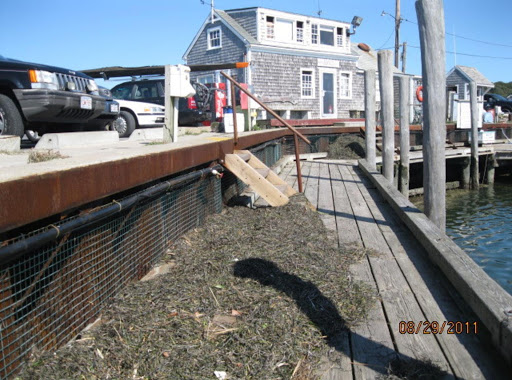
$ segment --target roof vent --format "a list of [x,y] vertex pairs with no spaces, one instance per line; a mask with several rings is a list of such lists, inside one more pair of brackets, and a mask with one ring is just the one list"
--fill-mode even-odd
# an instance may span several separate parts
[[364,43],[359,43],[358,46],[358,48],[366,52],[370,52],[371,49],[370,49],[369,45],[368,45]]

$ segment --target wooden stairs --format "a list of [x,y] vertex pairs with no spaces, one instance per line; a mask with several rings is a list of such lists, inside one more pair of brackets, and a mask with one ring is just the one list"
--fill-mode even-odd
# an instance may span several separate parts
[[284,205],[288,203],[289,197],[297,192],[248,150],[238,150],[231,154],[226,154],[223,165],[254,191],[267,201],[269,205],[274,207]]

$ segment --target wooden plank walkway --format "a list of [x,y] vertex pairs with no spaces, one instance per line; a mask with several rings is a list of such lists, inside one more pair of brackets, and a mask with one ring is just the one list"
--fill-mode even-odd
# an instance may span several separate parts
[[[500,362],[498,354],[491,348],[483,344],[476,334],[423,334],[421,328],[418,334],[399,334],[400,321],[413,321],[417,325],[423,321],[437,321],[441,324],[445,321],[473,321],[477,318],[465,307],[464,303],[441,273],[428,259],[427,254],[364,175],[357,167],[356,161],[340,161],[317,160],[301,163],[305,195],[319,212],[326,227],[337,234],[339,245],[359,244],[376,252],[350,268],[352,278],[368,283],[378,295],[373,308],[365,320],[347,332],[345,337],[340,338],[338,349],[323,361],[323,379],[373,379],[385,373],[390,361],[398,357],[422,362],[430,360],[447,372],[446,378],[475,379],[492,379],[509,378],[507,374],[510,370]],[[294,162],[282,171],[281,176],[297,190],[297,178]]]

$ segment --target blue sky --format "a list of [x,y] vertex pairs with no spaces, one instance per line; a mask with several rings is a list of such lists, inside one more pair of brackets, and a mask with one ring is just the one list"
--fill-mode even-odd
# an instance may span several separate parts
[[[209,13],[209,5],[202,5],[200,0],[2,0],[0,31],[0,54],[8,57],[80,70],[109,66],[140,66],[184,63],[181,57]],[[510,0],[444,0],[446,32],[446,50],[457,54],[447,53],[446,60],[447,71],[456,64],[476,67],[491,81],[512,81],[512,33],[510,17]],[[228,9],[259,6],[314,16],[321,8],[322,17],[350,22],[354,14],[363,17],[363,22],[353,37],[353,41],[367,43],[375,49],[387,48],[392,50],[394,45],[394,19],[387,15],[381,16],[382,11],[395,15],[395,0],[360,0],[354,1],[328,0],[215,0],[215,8]],[[417,19],[413,0],[401,0],[401,15],[404,20],[401,25],[401,42],[408,42],[407,73],[421,74],[420,54]],[[117,83],[108,81],[106,87],[111,87]],[[493,58],[475,57],[469,55],[487,56]]]

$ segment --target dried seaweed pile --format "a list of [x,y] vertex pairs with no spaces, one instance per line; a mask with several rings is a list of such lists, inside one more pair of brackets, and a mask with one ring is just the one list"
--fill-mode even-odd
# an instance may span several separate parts
[[359,159],[365,157],[365,140],[360,135],[352,134],[343,134],[338,137],[333,143],[329,145],[328,157],[332,159]]
[[225,372],[230,379],[313,379],[316,361],[330,349],[338,333],[365,315],[372,302],[372,294],[368,288],[350,280],[348,265],[365,254],[360,248],[339,249],[334,239],[326,231],[317,213],[310,208],[302,195],[297,195],[284,207],[252,210],[241,207],[227,209],[221,214],[210,217],[204,227],[194,230],[176,242],[164,259],[171,267],[170,272],[149,281],[130,285],[115,298],[102,316],[103,323],[53,354],[35,355],[20,378],[104,379],[216,379],[215,370],[220,377]]

